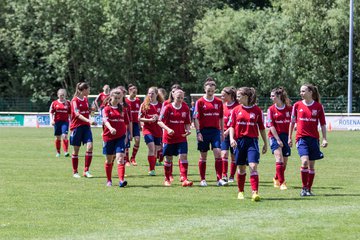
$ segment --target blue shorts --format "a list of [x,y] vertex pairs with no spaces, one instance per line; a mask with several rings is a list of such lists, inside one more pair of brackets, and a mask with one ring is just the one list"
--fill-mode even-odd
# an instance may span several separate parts
[[121,137],[107,142],[103,142],[103,154],[106,155],[114,155],[117,153],[124,153],[125,151],[125,135],[124,135]]
[[259,163],[260,155],[259,149],[258,140],[257,138],[242,137],[237,140],[237,146],[234,152],[235,156],[236,165],[246,165],[249,163]]
[[140,136],[140,127],[138,122],[134,122],[132,123],[133,129],[133,137]]
[[298,140],[296,144],[298,152],[298,155],[299,153],[300,157],[305,156],[309,156],[309,160],[315,160],[322,159],[324,156],[322,152],[320,151],[319,140],[315,138],[309,137],[303,137],[299,139]]
[[188,143],[186,142],[180,142],[182,143],[164,144],[163,149],[163,156],[177,156],[180,154],[187,154],[188,152]]
[[210,150],[210,143],[212,148],[212,149],[217,148],[221,148],[221,143],[220,130],[216,128],[205,128],[200,130],[201,133],[203,138],[203,141],[198,141],[198,150],[201,152],[206,152]]
[[[291,154],[291,149],[288,144],[288,134],[284,133],[282,133],[278,135],[283,144],[282,151],[283,158],[284,157],[289,157]],[[270,140],[270,146],[272,153],[273,154],[275,153],[273,152],[281,146],[279,145],[274,137],[271,137]]]
[[69,126],[69,122],[63,121],[57,121],[56,123],[55,121],[54,130],[54,134],[55,136],[59,136],[63,134],[68,134]]
[[75,146],[80,146],[89,142],[93,142],[92,134],[90,126],[84,125],[85,126],[80,126],[72,130],[70,138],[70,145]]
[[229,136],[225,137],[225,138],[223,142],[221,142],[221,150],[230,150],[230,153],[233,154],[234,152],[233,148],[230,146],[230,137]]
[[144,136],[144,141],[145,139],[146,144],[148,144],[152,142],[154,142],[155,145],[161,145],[162,143],[162,138],[160,137],[154,137],[153,135],[149,134],[148,134]]

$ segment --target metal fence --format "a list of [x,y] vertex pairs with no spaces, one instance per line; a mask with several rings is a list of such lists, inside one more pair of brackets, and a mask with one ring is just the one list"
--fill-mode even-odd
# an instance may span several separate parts
[[[48,112],[51,102],[42,102],[38,101],[36,102],[31,100],[27,98],[0,98],[0,112]],[[321,101],[324,107],[326,113],[347,113],[347,98],[343,96],[337,97],[322,97]],[[272,103],[269,97],[258,97],[258,105],[265,111]],[[353,109],[353,113],[360,113],[360,97],[354,97],[352,103]],[[293,96],[291,99],[293,103],[300,99]],[[90,98],[90,102],[94,101]],[[190,100],[196,100],[195,98]],[[189,100],[191,98],[186,98]]]

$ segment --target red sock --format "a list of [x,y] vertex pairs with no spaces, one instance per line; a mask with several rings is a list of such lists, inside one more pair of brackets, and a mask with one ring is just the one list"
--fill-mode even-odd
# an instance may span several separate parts
[[72,154],[72,159],[73,173],[77,173],[78,171],[78,155],[76,155]]
[[310,191],[311,190],[313,183],[315,175],[315,169],[309,169],[308,176],[308,180],[307,187]]
[[139,146],[140,145],[134,145],[133,148],[132,153],[131,160],[135,160],[137,152],[138,152]]
[[129,162],[129,148],[126,148],[125,150],[125,154],[124,159],[126,163]]
[[125,164],[118,163],[120,164],[118,164],[118,170],[117,168],[118,172],[118,175],[119,181],[124,181],[125,171]]
[[276,162],[276,175],[278,178],[280,185],[284,183],[285,180],[284,175],[284,169],[283,165],[284,166],[282,162]]
[[307,188],[308,186],[308,168],[306,167],[301,167],[301,174],[302,186],[303,188]]
[[113,163],[107,164],[106,162],[105,164],[105,170],[107,178],[107,181],[111,181],[112,179],[112,173]]
[[253,191],[258,191],[259,181],[259,179],[258,172],[256,171],[252,172],[251,171],[250,178],[250,182],[252,190]]
[[170,181],[170,177],[171,169],[172,166],[171,162],[164,161],[166,162],[164,162],[164,167],[165,179],[166,181]]
[[55,141],[55,145],[57,153],[60,153],[61,145],[61,140],[56,139]]
[[222,175],[223,177],[227,177],[228,167],[228,158],[222,158]]
[[237,173],[237,180],[238,188],[239,192],[243,192],[244,190],[245,181],[246,177],[246,173],[242,174]]
[[200,158],[198,164],[199,168],[200,178],[201,180],[205,180],[206,170],[206,159],[204,160]]
[[222,159],[220,158],[216,158],[215,161],[215,167],[217,179],[218,182],[222,177]]
[[188,161],[186,160],[182,160],[181,162],[179,158],[179,165],[180,171],[180,175],[183,180],[185,180],[189,177],[187,177],[188,171]]
[[67,139],[63,139],[63,146],[64,152],[68,152],[69,140]]
[[158,160],[159,158],[159,162],[163,162],[164,158],[162,153],[162,149],[160,149],[159,151],[158,149],[157,156]]
[[84,171],[86,172],[87,170],[88,172],[91,164],[92,158],[92,152],[88,151],[87,151],[85,155],[85,167]]
[[154,156],[148,156],[149,170],[152,171],[150,170],[155,170],[156,161],[156,157]]
[[234,178],[236,171],[236,165],[235,161],[231,161],[230,170],[230,177]]

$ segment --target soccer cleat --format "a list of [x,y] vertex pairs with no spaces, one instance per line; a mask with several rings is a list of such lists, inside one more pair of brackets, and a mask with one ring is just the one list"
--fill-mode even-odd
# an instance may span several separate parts
[[308,189],[306,188],[302,188],[301,193],[300,191],[300,196],[302,197],[311,196],[309,195],[308,194]]
[[111,187],[112,185],[112,181],[107,181],[107,182],[106,186]]
[[200,185],[202,187],[207,187],[207,183],[206,180],[201,180]]
[[193,182],[188,180],[185,180],[182,182],[182,186],[185,187],[191,187],[193,184]]
[[83,173],[83,176],[87,178],[91,178],[94,176],[88,171],[87,171]]
[[274,189],[275,188],[279,188],[280,187],[280,183],[279,183],[278,179],[273,178]]
[[239,192],[238,195],[237,199],[238,198],[240,200],[244,200],[245,199],[244,194],[244,192]]
[[125,180],[123,181],[119,181],[119,187],[123,187],[127,186],[127,181]]
[[57,153],[56,156],[57,158],[60,157],[60,153]]
[[136,161],[134,160],[136,159],[132,159],[131,162],[131,163],[133,166],[137,166],[138,165]]
[[254,191],[252,195],[252,201],[256,201],[254,202],[260,201],[260,197],[257,191]]
[[164,185],[164,186],[169,187],[171,186],[171,182],[169,180],[165,180]]
[[307,193],[306,191],[307,196],[314,196],[316,195],[312,193],[310,189],[307,189]]
[[64,155],[65,157],[69,157],[71,155],[67,152],[65,152]]
[[234,182],[234,178],[232,177],[231,176],[228,180],[229,183],[233,183]]
[[155,170],[152,170],[148,172],[148,175],[151,176],[156,176]]
[[226,182],[228,182],[228,180],[227,176],[223,176],[222,179],[223,180]]
[[217,186],[228,186],[228,182],[227,182],[222,179],[219,179],[221,180],[217,181]]
[[287,190],[288,189],[286,185],[286,182],[284,182],[280,185],[279,189],[280,187],[280,190]]
[[78,173],[74,173],[73,176],[75,178],[81,178],[81,177]]

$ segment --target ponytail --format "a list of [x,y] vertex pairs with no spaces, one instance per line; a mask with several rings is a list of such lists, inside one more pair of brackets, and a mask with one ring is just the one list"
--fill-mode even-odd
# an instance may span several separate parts
[[74,97],[78,97],[81,93],[84,90],[89,88],[89,84],[85,82],[81,82],[77,83],[74,95]]
[[288,96],[286,91],[285,88],[281,87],[277,87],[279,88],[274,88],[271,92],[275,94],[278,98],[279,97],[282,102],[283,103],[287,105],[287,106],[291,106],[291,101]]
[[312,92],[312,99],[315,101],[320,103],[320,95],[317,87],[311,84],[305,84],[302,86],[306,86],[308,89],[309,90]]
[[248,101],[247,105],[251,106],[256,104],[257,97],[256,96],[256,92],[254,88],[252,87],[242,87],[237,90],[241,93],[241,94],[246,96],[248,97]]

